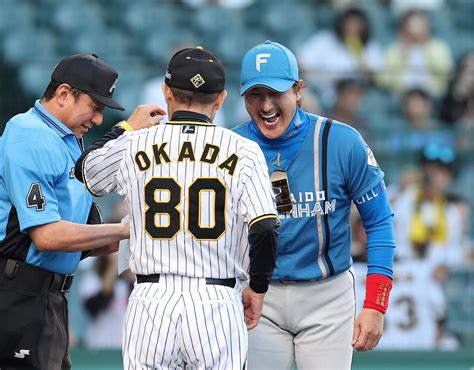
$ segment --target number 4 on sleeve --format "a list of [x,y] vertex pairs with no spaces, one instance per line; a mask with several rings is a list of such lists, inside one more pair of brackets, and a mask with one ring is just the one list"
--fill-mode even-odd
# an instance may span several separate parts
[[40,183],[36,182],[37,183],[32,183],[28,192],[27,199],[26,198],[27,208],[31,208],[35,207],[37,211],[43,211],[45,207],[44,206],[46,202],[44,197],[42,193]]

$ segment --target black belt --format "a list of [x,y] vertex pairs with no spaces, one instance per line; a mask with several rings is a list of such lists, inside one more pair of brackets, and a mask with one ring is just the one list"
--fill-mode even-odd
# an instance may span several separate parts
[[58,290],[63,293],[69,293],[73,281],[74,275],[65,275],[46,270],[42,268],[25,263],[17,260],[0,258],[0,278],[2,282],[2,285],[38,293],[49,290],[54,291]]
[[[209,285],[220,285],[229,287],[234,288],[236,284],[236,279],[234,278],[223,279],[209,278],[205,278],[206,284]],[[153,274],[149,275],[137,275],[137,283],[146,283],[144,282],[158,283],[160,279],[160,274]]]

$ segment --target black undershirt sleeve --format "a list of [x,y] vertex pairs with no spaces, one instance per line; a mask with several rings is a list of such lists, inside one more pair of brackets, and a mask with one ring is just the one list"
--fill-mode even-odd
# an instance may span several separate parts
[[[97,203],[93,202],[90,210],[86,224],[96,225],[97,224],[103,224],[103,221],[101,212],[99,207]],[[93,251],[92,249],[88,250],[82,251],[81,256],[81,260],[88,257]]]
[[110,131],[100,138],[92,143],[88,148],[84,151],[76,162],[74,171],[76,179],[83,182],[83,163],[88,153],[94,150],[102,147],[109,141],[116,139],[124,133],[126,130],[118,126],[114,126]]
[[256,222],[252,225],[249,231],[249,239],[250,249],[249,253],[250,261],[249,271],[250,279],[249,285],[252,290],[257,293],[264,293],[267,291],[275,265],[278,238],[279,224],[278,218],[267,218]]

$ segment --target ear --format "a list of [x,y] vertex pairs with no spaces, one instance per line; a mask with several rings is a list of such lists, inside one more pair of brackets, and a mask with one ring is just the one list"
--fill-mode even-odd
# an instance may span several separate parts
[[60,107],[64,106],[71,90],[71,87],[67,84],[62,84],[56,89],[54,98]]
[[222,90],[224,91],[220,92],[215,102],[215,109],[218,110],[221,108],[227,96],[227,92],[226,90]]
[[300,101],[302,97],[302,91],[304,87],[304,81],[301,79],[299,79],[295,85],[293,86],[293,90],[294,89],[297,101]]
[[168,106],[174,99],[173,95],[171,91],[171,90],[167,84],[163,83],[162,85],[162,89],[165,100]]

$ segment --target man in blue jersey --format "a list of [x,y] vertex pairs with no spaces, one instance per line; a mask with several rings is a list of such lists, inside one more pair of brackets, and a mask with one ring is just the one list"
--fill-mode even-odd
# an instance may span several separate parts
[[[66,293],[71,285],[73,274],[81,258],[89,254],[107,253],[116,249],[113,244],[129,236],[129,224],[101,224],[100,214],[87,191],[74,175],[74,164],[83,151],[82,137],[91,127],[102,124],[104,106],[124,110],[112,97],[118,78],[117,72],[95,55],[81,54],[65,58],[55,67],[49,84],[42,98],[27,112],[14,116],[7,124],[0,143],[0,368],[57,369],[71,369],[68,345],[68,317]],[[158,106],[139,106],[127,121],[136,128],[148,127],[159,122],[163,112]]]
[[[249,333],[249,369],[292,369],[296,362],[299,370],[350,369],[353,349],[361,351],[372,350],[377,344],[383,332],[383,316],[387,308],[392,279],[394,244],[391,209],[383,181],[383,175],[370,149],[356,130],[345,124],[300,110],[304,82],[299,77],[296,58],[290,50],[275,42],[267,41],[250,49],[243,58],[241,73],[241,91],[251,120],[236,127],[236,132],[259,143],[265,155],[276,197],[281,224],[276,268],[264,302],[262,317],[258,326]],[[349,224],[349,214],[352,201],[356,204],[363,221],[367,236],[368,271],[364,309],[354,321],[355,311],[354,283],[351,254],[351,232]]]

